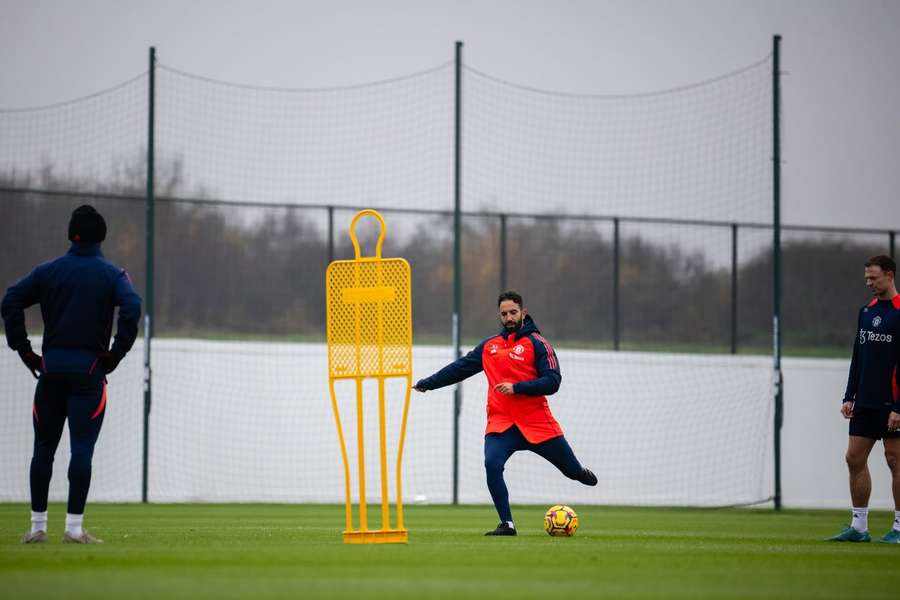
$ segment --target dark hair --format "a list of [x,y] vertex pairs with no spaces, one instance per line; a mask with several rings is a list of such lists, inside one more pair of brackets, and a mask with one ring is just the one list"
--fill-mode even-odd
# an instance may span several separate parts
[[887,255],[878,255],[870,258],[865,262],[865,267],[879,266],[884,272],[891,272],[896,274],[896,263],[894,259]]
[[85,204],[75,209],[72,214],[68,227],[68,239],[72,241],[90,243],[100,243],[105,239],[107,231],[106,223],[102,216],[92,206]]
[[498,302],[498,307],[504,300],[510,300],[516,303],[521,309],[523,306],[523,300],[522,296],[518,293],[514,291],[505,291],[499,295]]

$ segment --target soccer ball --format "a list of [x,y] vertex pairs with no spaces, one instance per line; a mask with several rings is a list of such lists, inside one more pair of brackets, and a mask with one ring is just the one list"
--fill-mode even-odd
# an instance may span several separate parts
[[545,513],[544,522],[544,529],[549,535],[557,537],[566,537],[574,535],[578,526],[578,517],[574,510],[568,506],[564,505],[554,505]]

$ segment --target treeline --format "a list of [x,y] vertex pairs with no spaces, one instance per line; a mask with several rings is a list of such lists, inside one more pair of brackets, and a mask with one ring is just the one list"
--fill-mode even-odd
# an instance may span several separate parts
[[[156,333],[164,335],[323,336],[325,327],[324,276],[329,256],[326,213],[319,209],[269,209],[163,200],[156,207],[155,265]],[[619,254],[620,333],[623,347],[721,350],[729,348],[732,332],[732,279],[729,247],[664,241],[642,235],[638,230],[622,238]],[[506,286],[520,291],[539,325],[552,341],[607,346],[613,338],[613,243],[608,231],[559,219],[507,219]],[[109,259],[125,267],[141,293],[145,293],[145,206],[141,200],[98,197],[70,181],[60,181],[47,171],[32,179],[0,180],[0,187],[68,190],[62,195],[0,191],[0,284],[5,288],[39,262],[66,251],[66,227],[71,209],[85,202],[95,205],[108,221],[109,235],[103,250]],[[869,255],[887,251],[887,243],[832,236],[826,239],[788,239],[783,246],[783,330],[785,348],[849,348],[853,338],[856,310],[868,297],[862,281],[862,264]],[[405,257],[412,265],[414,332],[423,339],[449,340],[453,297],[452,224],[446,216],[408,216],[384,211],[391,229],[382,255]],[[463,334],[467,340],[484,338],[496,329],[495,304],[500,285],[500,239],[497,219],[466,217],[463,222]],[[740,348],[767,351],[771,343],[772,311],[771,245],[740,258],[737,279],[737,340]],[[346,229],[352,211],[338,211],[334,251],[335,258],[353,257]],[[181,174],[176,165],[157,177],[160,197],[177,193]],[[142,187],[121,182],[101,192],[141,197]],[[30,311],[30,326],[39,328],[39,313]],[[365,230],[362,241],[371,247],[374,231]]]

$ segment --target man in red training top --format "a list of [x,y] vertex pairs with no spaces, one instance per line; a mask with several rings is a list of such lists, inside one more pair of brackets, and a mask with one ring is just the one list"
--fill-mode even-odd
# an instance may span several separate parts
[[484,535],[516,535],[509,504],[508,491],[503,478],[504,465],[513,453],[527,449],[545,458],[569,478],[591,486],[597,485],[597,477],[579,463],[549,408],[546,396],[554,394],[559,389],[561,376],[555,351],[543,337],[524,307],[521,295],[510,290],[501,294],[498,301],[502,332],[483,341],[465,356],[448,365],[429,377],[420,380],[414,387],[421,393],[457,383],[483,370],[488,378],[487,421],[484,450],[488,488],[500,518],[499,526]]

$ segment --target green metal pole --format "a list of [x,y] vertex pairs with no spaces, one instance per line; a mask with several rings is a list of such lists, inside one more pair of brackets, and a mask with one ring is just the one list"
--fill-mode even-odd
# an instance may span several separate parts
[[145,295],[144,304],[145,308],[144,321],[144,400],[143,433],[142,486],[142,503],[148,503],[149,443],[149,419],[152,395],[151,386],[151,340],[153,333],[154,293],[154,237],[155,233],[154,204],[154,172],[155,88],[155,67],[156,63],[155,48],[151,47],[149,51],[148,141],[147,148],[145,239],[146,243]]
[[[462,282],[461,265],[461,113],[462,48],[463,43],[457,40],[455,50],[455,144],[454,167],[454,217],[453,221],[454,239],[453,257],[454,263],[453,302],[453,335],[454,355],[456,359],[461,357],[461,289]],[[462,396],[462,385],[457,383],[454,392],[453,430],[453,505],[458,504],[459,480],[459,431]]]
[[335,257],[334,255],[335,247],[334,243],[335,239],[334,218],[334,206],[327,206],[328,224],[328,262],[329,264],[334,261]]
[[617,217],[613,219],[613,300],[612,304],[613,334],[613,349],[617,351],[620,350],[621,321],[620,298],[620,219]]
[[737,354],[737,343],[738,323],[737,319],[738,309],[738,262],[737,258],[738,254],[738,225],[734,222],[731,227],[732,237],[731,270],[731,316],[730,349],[732,354]]
[[499,277],[500,291],[502,292],[507,290],[508,275],[507,240],[507,215],[501,213],[500,218],[500,270]]
[[781,486],[781,431],[783,420],[783,378],[781,368],[781,329],[780,325],[781,307],[781,234],[780,197],[780,54],[781,35],[775,35],[773,39],[773,67],[772,71],[773,93],[773,350],[774,370],[773,374],[775,407],[774,426],[774,508],[779,511],[782,507]]

